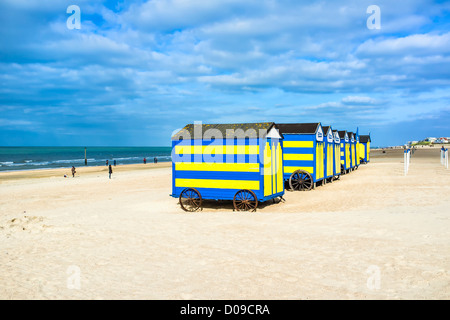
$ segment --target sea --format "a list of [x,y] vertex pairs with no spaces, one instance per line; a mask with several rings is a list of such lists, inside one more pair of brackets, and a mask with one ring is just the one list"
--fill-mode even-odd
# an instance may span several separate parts
[[[80,167],[85,166],[85,147],[0,147],[0,171],[32,170],[39,169],[62,168]],[[107,162],[113,165],[115,160],[117,165],[142,163],[145,157],[148,163],[153,163],[155,158],[160,162],[171,162],[171,147],[86,147],[87,166],[105,166]]]

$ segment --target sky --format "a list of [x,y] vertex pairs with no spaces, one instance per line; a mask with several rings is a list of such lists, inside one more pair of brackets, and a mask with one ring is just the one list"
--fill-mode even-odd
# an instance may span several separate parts
[[[450,136],[450,1],[407,0],[403,1],[354,0],[328,1],[260,0],[155,0],[148,1],[42,0],[0,0],[0,146],[169,146],[172,132],[194,121],[209,123],[277,122],[282,123],[320,122],[335,129],[371,133],[372,146],[390,146],[430,137]],[[67,10],[72,4],[80,8],[80,29],[73,28],[77,12]],[[368,9],[372,4],[379,7],[379,19],[374,11]]]

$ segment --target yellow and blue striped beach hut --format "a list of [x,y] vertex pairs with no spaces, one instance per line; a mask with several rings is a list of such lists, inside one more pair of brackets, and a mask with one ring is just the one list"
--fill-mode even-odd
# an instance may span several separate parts
[[336,180],[340,179],[341,173],[341,146],[339,134],[337,130],[333,130],[333,137],[334,141],[333,145],[333,155],[334,159],[333,160],[333,166],[334,180]]
[[333,131],[331,126],[323,126],[324,140],[324,184],[328,179],[331,183],[333,181],[335,176],[334,173],[334,140]]
[[371,139],[370,135],[362,135],[358,138],[360,138],[360,155],[362,163],[366,163],[370,162],[370,147]]
[[272,122],[265,123],[219,124],[189,124],[172,136],[172,197],[178,197],[182,208],[187,211],[195,211],[202,208],[202,200],[232,200],[236,211],[254,211],[259,203],[282,196],[284,192],[282,146],[281,144],[283,137],[279,132],[277,126]]
[[360,142],[359,129],[358,127],[355,134],[356,146],[356,162],[357,168],[358,168],[360,164],[362,159],[361,160],[360,146]]
[[281,134],[283,135],[283,150],[284,180],[288,182],[291,189],[296,190],[309,190],[315,187],[316,183],[324,179],[324,136],[322,127],[320,123],[292,123],[288,124],[277,124]]
[[343,130],[344,131],[338,131],[339,136],[340,140],[340,144],[341,164],[341,173],[344,174],[348,173],[351,168],[350,151],[350,142],[349,137],[347,131]]
[[350,143],[350,167],[351,165],[350,171],[352,171],[357,169],[357,165],[356,142],[355,134],[352,132],[348,132],[348,135]]

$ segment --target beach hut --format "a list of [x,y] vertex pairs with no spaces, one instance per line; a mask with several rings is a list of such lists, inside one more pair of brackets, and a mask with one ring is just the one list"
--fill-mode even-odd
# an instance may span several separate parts
[[343,130],[345,131],[338,131],[339,136],[340,140],[340,149],[341,159],[340,157],[341,163],[341,173],[344,174],[348,173],[351,168],[350,155],[350,143],[347,131]]
[[341,173],[341,146],[339,134],[337,130],[333,130],[334,147],[333,148],[333,168],[334,180],[336,180],[340,179]]
[[360,145],[360,138],[359,133],[359,129],[358,127],[355,134],[355,139],[356,157],[356,161],[357,167],[355,168],[358,168],[361,162]]
[[361,135],[360,137],[359,135],[360,145],[360,158],[362,159],[361,162],[364,163],[368,163],[370,160],[370,146],[371,140],[370,135]]
[[289,183],[289,187],[293,190],[310,190],[316,186],[316,183],[324,179],[324,136],[322,127],[320,123],[292,123],[288,124],[277,124],[279,130],[283,137],[283,150],[284,180]]
[[355,134],[352,132],[347,132],[348,134],[350,146],[350,171],[356,170],[357,169],[357,165],[356,158],[357,160],[356,153],[356,145]]
[[324,135],[324,178],[323,182],[325,183],[328,181],[332,182],[335,176],[334,173],[334,140],[333,131],[331,126],[323,126],[322,128]]
[[177,197],[182,208],[186,211],[195,211],[201,209],[203,200],[232,200],[236,211],[254,211],[259,203],[280,197],[284,194],[282,150],[281,142],[283,138],[273,121],[265,123],[219,124],[189,124],[172,136],[172,197]]

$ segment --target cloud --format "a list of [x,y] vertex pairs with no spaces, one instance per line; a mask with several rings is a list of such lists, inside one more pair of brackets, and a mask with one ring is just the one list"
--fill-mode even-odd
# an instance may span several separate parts
[[[80,141],[89,141],[89,135],[97,137],[100,145],[102,137],[110,139],[112,130],[123,130],[116,143],[141,145],[170,135],[171,129],[196,120],[207,122],[260,121],[320,121],[342,127],[358,122],[362,125],[385,125],[420,116],[422,111],[439,112],[447,107],[450,69],[443,67],[450,62],[449,4],[419,0],[410,0],[403,2],[379,1],[382,17],[381,30],[368,30],[366,26],[368,0],[322,1],[302,2],[291,0],[236,1],[163,0],[141,1],[76,1],[81,8],[82,30],[68,30],[66,24],[68,3],[63,1],[5,0],[0,3],[0,104],[3,122],[12,128],[15,122],[22,132],[14,141],[20,143],[20,136],[30,138],[26,131],[36,129],[32,123],[39,123],[41,131],[32,141],[61,141],[54,132],[81,132]],[[156,134],[138,130],[155,124],[160,124],[163,131]]]
[[359,46],[356,52],[359,54],[366,56],[373,56],[377,55],[388,56],[394,55],[398,56],[412,56],[448,54],[450,51],[450,33],[443,34],[415,34],[404,37],[400,37],[385,39],[379,39],[375,40],[371,39],[366,41]]
[[362,96],[348,96],[342,99],[342,103],[348,105],[371,105],[378,104],[378,102],[377,100],[370,97]]

